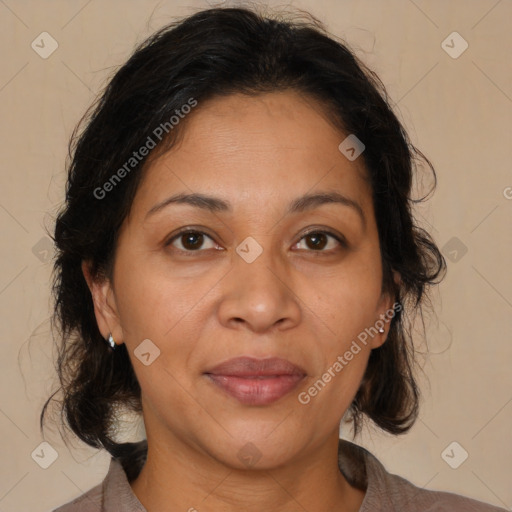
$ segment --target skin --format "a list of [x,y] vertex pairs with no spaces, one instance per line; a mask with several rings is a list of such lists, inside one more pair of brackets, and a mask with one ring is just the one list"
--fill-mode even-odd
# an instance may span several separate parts
[[[92,280],[85,262],[83,267],[94,301],[97,323],[105,339],[111,332],[117,344],[126,343],[142,392],[143,413],[148,442],[148,459],[138,478],[130,483],[135,494],[149,512],[173,510],[243,511],[358,511],[365,493],[349,485],[337,466],[338,431],[341,418],[350,405],[361,382],[371,350],[385,342],[389,324],[378,334],[306,405],[299,403],[298,394],[308,389],[346,351],[361,332],[392,307],[395,298],[383,293],[379,238],[362,157],[350,162],[337,148],[346,136],[329,123],[318,104],[290,90],[252,97],[233,95],[203,103],[187,118],[181,142],[149,166],[120,232],[112,280]],[[286,358],[308,373],[295,390],[267,406],[243,405],[210,382],[203,372],[228,359],[243,355]],[[231,204],[232,212],[211,212],[186,204],[172,204],[147,217],[148,210],[173,194],[197,192],[219,197]],[[304,193],[337,191],[359,204],[365,216],[365,224],[354,208],[336,203],[321,204],[307,211],[285,214],[289,203]],[[254,262],[248,264],[234,249],[250,235],[264,250]],[[147,367],[133,353],[144,339],[149,339],[162,351]],[[182,228],[190,226],[207,234],[195,250],[183,236],[165,245]],[[320,238],[320,248],[305,233],[310,227],[331,231],[347,239],[347,248],[331,237]],[[251,467],[237,456],[251,442],[261,458]]]

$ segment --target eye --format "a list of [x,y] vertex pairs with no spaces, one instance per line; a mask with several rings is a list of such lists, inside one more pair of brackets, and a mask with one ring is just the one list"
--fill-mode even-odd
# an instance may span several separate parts
[[[346,247],[346,243],[342,237],[326,231],[320,231],[311,231],[302,237],[300,241],[295,245],[297,246],[304,240],[306,244],[305,250],[310,249],[316,252],[328,252],[335,249],[337,245],[339,246]],[[329,239],[332,241],[329,247]],[[300,249],[304,249],[299,247],[298,247]]]
[[180,232],[169,240],[166,245],[171,245],[177,249],[184,252],[198,252],[203,247],[206,240],[210,240],[213,245],[210,247],[206,247],[206,249],[217,247],[210,236],[203,232],[188,229]]
[[[186,253],[200,252],[203,249],[218,249],[218,246],[210,236],[203,232],[198,230],[187,229],[181,231],[173,236],[166,244],[166,247],[170,245],[179,251]],[[299,242],[295,244],[294,248],[309,250],[316,252],[327,252],[334,251],[337,246],[347,247],[347,244],[343,237],[327,231],[315,230],[303,235]],[[210,247],[204,247],[206,241],[210,241]],[[306,247],[300,247],[300,244],[305,241]]]

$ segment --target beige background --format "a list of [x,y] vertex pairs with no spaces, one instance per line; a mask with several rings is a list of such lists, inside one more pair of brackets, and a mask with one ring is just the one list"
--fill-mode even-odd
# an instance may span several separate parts
[[[438,190],[428,204],[417,212],[445,252],[449,266],[447,278],[434,295],[435,315],[428,323],[428,341],[432,354],[423,364],[430,384],[423,380],[424,400],[420,419],[408,435],[396,438],[367,429],[359,441],[377,455],[390,471],[398,473],[420,486],[457,492],[512,509],[512,379],[510,369],[512,350],[512,275],[510,268],[512,241],[512,146],[511,142],[512,98],[511,35],[512,1],[508,0],[384,0],[302,0],[289,3],[310,10],[326,23],[330,31],[349,40],[360,56],[380,74],[413,140],[433,161],[439,176]],[[49,326],[50,250],[44,228],[50,226],[64,195],[66,145],[74,125],[116,67],[126,59],[136,43],[176,15],[183,16],[207,5],[206,1],[99,1],[56,1],[0,0],[0,39],[3,50],[0,77],[1,122],[0,223],[2,231],[0,282],[1,340],[3,352],[0,362],[0,512],[49,511],[102,481],[108,466],[108,455],[74,443],[70,452],[53,427],[42,439],[37,423],[42,403],[55,387]],[[48,59],[42,59],[30,45],[43,30],[51,34],[60,46]],[[30,456],[44,439],[58,452],[58,459],[45,471]],[[440,454],[455,440],[470,454],[458,470],[449,467]],[[470,44],[457,60],[447,55],[440,43],[455,30]],[[425,344],[418,338],[418,349],[424,352]]]

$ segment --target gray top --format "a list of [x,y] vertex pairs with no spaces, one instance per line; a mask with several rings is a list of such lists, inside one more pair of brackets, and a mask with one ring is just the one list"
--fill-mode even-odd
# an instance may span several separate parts
[[[340,439],[338,453],[339,468],[350,484],[365,491],[365,498],[358,512],[455,512],[504,512],[507,510],[451,493],[421,489],[398,475],[388,473],[375,456],[365,449],[351,442]],[[147,512],[133,492],[125,472],[120,462],[112,457],[108,472],[103,482],[76,499],[54,510],[53,512]]]

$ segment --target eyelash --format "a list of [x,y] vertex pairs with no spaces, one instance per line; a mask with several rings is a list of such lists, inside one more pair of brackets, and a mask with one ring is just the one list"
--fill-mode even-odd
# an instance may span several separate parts
[[[348,244],[344,238],[328,230],[320,229],[313,229],[303,234],[299,240],[295,245],[308,236],[315,234],[315,235],[322,234],[334,238],[342,248],[348,248]],[[213,241],[213,238],[206,233],[197,229],[186,228],[176,234],[165,243],[166,247],[171,245],[174,241],[187,234],[197,234],[204,235]],[[194,250],[190,250],[175,248],[173,249],[187,256],[191,256],[195,253],[203,252],[204,250],[200,249]],[[314,250],[312,249],[308,252],[319,253],[324,253],[329,254],[336,250]]]

